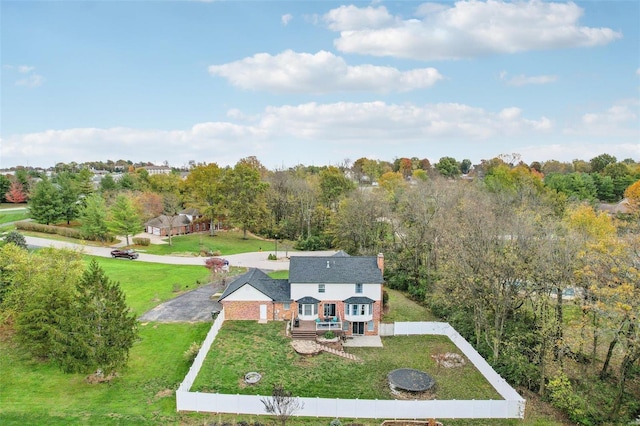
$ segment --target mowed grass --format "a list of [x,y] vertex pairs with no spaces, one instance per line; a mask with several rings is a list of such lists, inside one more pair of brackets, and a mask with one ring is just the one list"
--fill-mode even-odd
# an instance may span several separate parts
[[63,374],[56,366],[31,359],[12,344],[5,334],[0,340],[0,371],[0,424],[9,425],[44,424],[48,425],[157,424],[178,424],[179,417],[175,412],[175,391],[187,372],[190,365],[183,359],[183,353],[193,341],[201,342],[210,327],[210,323],[192,324],[157,324],[152,323],[140,327],[140,338],[131,350],[129,363],[111,383],[89,384],[84,374]]
[[211,275],[208,269],[203,266],[175,265],[130,261],[126,260],[87,256],[87,262],[91,259],[97,261],[109,278],[120,283],[121,288],[126,296],[127,303],[138,316],[153,308],[160,303],[176,297],[180,292],[192,290],[209,282]]
[[[348,352],[360,357],[364,362],[356,362],[324,352],[312,357],[297,354],[292,348],[290,339],[285,334],[285,324],[280,322],[258,324],[254,321],[226,321],[207,357],[193,388],[194,391],[269,395],[274,384],[281,384],[295,395],[307,397],[341,398],[346,399],[394,399],[387,382],[387,374],[396,368],[414,368],[430,373],[437,381],[436,399],[502,399],[480,373],[469,363],[460,368],[452,369],[438,368],[430,355],[448,352],[461,353],[448,338],[441,336],[400,336],[383,338],[384,348],[344,348]],[[244,386],[242,379],[248,371],[258,371],[264,376],[255,386]]]
[[[203,251],[208,251],[218,253],[222,256],[250,252],[265,251],[273,251],[275,247],[274,241],[262,240],[250,235],[245,239],[241,231],[216,231],[212,238],[208,233],[199,233],[172,237],[172,245],[166,244],[155,244],[142,248],[146,253],[162,255],[168,255],[178,253],[190,253],[196,255]],[[162,239],[168,242],[168,238]]]
[[438,321],[438,319],[433,315],[429,309],[409,299],[400,292],[396,290],[385,288],[385,290],[389,296],[388,305],[392,308],[383,313],[382,321],[385,323],[390,323],[404,321]]
[[0,224],[5,224],[10,222],[14,222],[24,220],[28,218],[28,214],[26,210],[16,211],[8,211],[4,212],[0,209]]

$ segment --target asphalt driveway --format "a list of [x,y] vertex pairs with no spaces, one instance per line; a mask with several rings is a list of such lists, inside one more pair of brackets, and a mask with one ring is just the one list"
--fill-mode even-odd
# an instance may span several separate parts
[[142,322],[198,322],[209,321],[213,318],[211,314],[214,310],[218,311],[222,308],[221,304],[214,300],[212,296],[223,289],[221,284],[217,283],[207,285],[180,295],[173,299],[159,305],[142,315],[139,319]]

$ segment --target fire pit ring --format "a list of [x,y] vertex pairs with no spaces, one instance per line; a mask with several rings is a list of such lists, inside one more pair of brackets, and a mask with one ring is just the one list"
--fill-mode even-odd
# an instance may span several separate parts
[[256,372],[250,372],[244,375],[244,382],[248,384],[254,384],[261,380],[262,377],[260,373]]

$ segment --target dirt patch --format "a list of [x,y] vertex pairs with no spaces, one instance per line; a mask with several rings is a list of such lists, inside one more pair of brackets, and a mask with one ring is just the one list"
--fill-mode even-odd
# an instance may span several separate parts
[[115,372],[105,376],[102,372],[103,371],[98,370],[97,372],[87,376],[86,381],[90,384],[108,383],[112,380],[118,376]]
[[170,389],[165,389],[161,391],[160,390],[157,394],[156,392],[155,398],[158,399],[162,398],[171,397],[174,393],[174,391]]

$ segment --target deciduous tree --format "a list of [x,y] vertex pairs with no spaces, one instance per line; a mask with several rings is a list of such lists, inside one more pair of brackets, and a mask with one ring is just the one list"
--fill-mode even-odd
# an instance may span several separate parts
[[115,203],[111,206],[108,224],[110,230],[118,235],[125,235],[127,245],[130,245],[129,236],[134,235],[142,230],[142,226],[140,218],[136,209],[131,199],[127,196],[123,194],[119,194],[116,198]]
[[14,203],[23,203],[28,199],[27,195],[24,190],[23,185],[19,181],[15,180],[11,182],[9,187],[5,194],[5,198],[7,202]]

